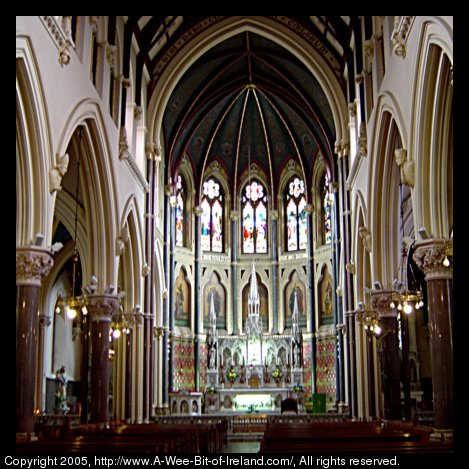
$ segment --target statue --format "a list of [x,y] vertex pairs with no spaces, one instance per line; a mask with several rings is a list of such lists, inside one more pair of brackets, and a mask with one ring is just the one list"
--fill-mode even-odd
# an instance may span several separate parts
[[212,345],[209,351],[209,369],[215,369],[216,365],[216,351],[214,346]]
[[65,414],[69,411],[67,404],[67,388],[68,380],[65,374],[65,366],[63,366],[58,370],[56,372],[56,377],[55,406],[55,412],[58,414]]

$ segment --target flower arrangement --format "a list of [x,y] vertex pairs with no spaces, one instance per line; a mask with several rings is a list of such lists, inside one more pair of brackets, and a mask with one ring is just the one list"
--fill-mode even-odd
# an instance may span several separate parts
[[302,392],[304,391],[304,387],[300,383],[296,383],[298,384],[295,384],[294,389],[293,387],[294,391],[295,392]]
[[231,367],[227,374],[227,379],[233,383],[237,377],[237,375],[233,367]]
[[277,366],[273,372],[272,373],[272,377],[273,377],[275,381],[279,381],[282,378],[283,374],[283,373],[279,367]]
[[216,392],[216,388],[214,384],[213,384],[209,386],[206,391],[207,393],[211,393],[212,394]]

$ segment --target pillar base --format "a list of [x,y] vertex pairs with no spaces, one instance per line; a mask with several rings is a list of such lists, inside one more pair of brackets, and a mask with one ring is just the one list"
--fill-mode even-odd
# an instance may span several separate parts
[[430,435],[430,441],[437,442],[448,443],[452,443],[453,441],[453,429],[434,429],[432,433]]
[[32,433],[26,432],[17,432],[16,435],[16,443],[28,443],[33,441],[37,441],[39,439],[38,438],[33,431]]

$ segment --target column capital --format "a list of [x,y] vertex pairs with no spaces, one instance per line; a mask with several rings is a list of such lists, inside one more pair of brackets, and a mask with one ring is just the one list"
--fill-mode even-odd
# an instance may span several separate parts
[[39,287],[41,286],[42,278],[47,276],[53,265],[53,259],[49,250],[35,246],[17,246],[16,251],[16,285],[30,285]]
[[110,322],[112,315],[119,309],[119,303],[116,295],[89,295],[88,298],[88,310],[90,314],[91,321],[97,321]]
[[269,214],[272,221],[277,221],[278,219],[279,213],[278,215],[278,210],[271,210]]
[[203,212],[202,208],[201,207],[197,205],[198,206],[194,206],[193,211],[194,215],[198,217],[200,217]]
[[453,277],[453,240],[437,239],[431,239],[429,240],[421,241],[416,243],[416,247],[413,257],[418,267],[425,275],[426,280],[439,279],[447,279],[451,280]]
[[378,312],[379,318],[389,317],[392,318],[397,318],[397,309],[390,306],[392,302],[393,298],[393,290],[375,290],[370,293],[372,308]]

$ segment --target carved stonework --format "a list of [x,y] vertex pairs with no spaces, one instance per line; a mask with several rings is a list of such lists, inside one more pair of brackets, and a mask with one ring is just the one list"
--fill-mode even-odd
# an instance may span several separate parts
[[357,103],[356,101],[352,101],[354,102],[348,104],[348,108],[350,117],[352,118],[356,116],[357,108]]
[[53,259],[49,251],[33,246],[27,246],[23,247],[17,247],[16,252],[16,285],[25,285],[40,286],[43,277],[46,277],[50,271],[53,265]]
[[[429,240],[424,242],[416,244],[416,249],[413,255],[413,258],[420,270],[424,272],[427,280],[436,279],[453,279],[452,254],[452,242],[447,242],[444,240]],[[450,261],[448,266],[444,266],[445,257],[447,257]],[[451,254],[447,254],[449,253],[448,247],[451,247]]]
[[117,312],[119,308],[119,303],[116,295],[89,295],[88,298],[88,310],[92,321],[97,321],[110,322],[113,314]]
[[401,177],[401,181],[402,183],[411,187],[414,187],[415,164],[412,159],[407,159],[407,150],[401,148],[395,149],[395,157],[397,165],[400,167]]
[[343,139],[335,142],[334,151],[338,156],[340,158],[344,156],[347,156],[349,151],[349,143],[347,139]]
[[129,147],[127,141],[126,128],[121,126],[120,130],[119,143],[119,160],[124,160],[130,157]]
[[394,28],[391,35],[391,40],[393,44],[393,52],[398,56],[404,58],[406,54],[406,44],[409,32],[414,20],[415,16],[394,16]]
[[277,210],[271,210],[270,212],[270,216],[271,220],[276,221],[278,220],[278,217],[279,215]]
[[125,249],[125,244],[129,242],[130,237],[128,225],[127,224],[122,228],[120,236],[116,239],[116,255],[120,256],[124,251]]
[[194,206],[193,211],[194,215],[198,217],[200,217],[203,212],[203,211],[200,206]]
[[314,210],[314,206],[312,204],[308,204],[305,206],[305,210],[308,214],[312,214]]
[[365,227],[360,227],[358,231],[359,231],[359,235],[362,240],[364,246],[366,251],[371,254],[372,246],[372,241],[371,232]]
[[354,261],[351,261],[346,264],[346,268],[347,272],[353,275],[356,273],[356,268],[354,263],[352,262]]
[[358,147],[357,152],[357,156],[362,157],[366,157],[367,155],[367,139],[366,126],[364,122],[361,122],[359,130]]
[[67,171],[69,162],[69,156],[67,152],[62,156],[56,153],[56,164],[49,172],[49,187],[50,193],[61,190],[62,189],[61,184],[62,178]]
[[116,60],[117,46],[106,43],[106,59],[111,69],[115,67]]
[[144,277],[148,276],[150,272],[151,269],[149,265],[145,262],[142,266],[141,272],[142,271],[141,275]]
[[370,39],[364,41],[364,50],[367,57],[371,58],[373,57],[374,49],[374,43],[372,39]]
[[135,106],[134,111],[134,116],[135,120],[139,121],[141,119],[143,112],[143,108],[140,106]]
[[67,41],[64,45],[59,48],[59,57],[58,59],[61,66],[70,64],[71,55],[70,50],[70,43]]
[[371,300],[372,308],[377,311],[380,318],[385,317],[397,317],[398,308],[391,308],[392,296],[393,292],[389,290],[388,291],[381,290],[377,291],[371,291]]

